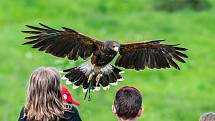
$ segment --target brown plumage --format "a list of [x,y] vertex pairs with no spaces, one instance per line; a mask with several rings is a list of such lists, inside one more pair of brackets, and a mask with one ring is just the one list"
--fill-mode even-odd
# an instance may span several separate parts
[[74,30],[67,28],[63,27],[63,30],[57,30],[49,27],[43,24],[39,24],[43,27],[36,27],[28,25],[26,26],[33,30],[29,31],[22,31],[25,33],[31,34],[31,36],[24,38],[32,40],[23,44],[29,44],[33,45],[32,48],[36,48],[40,51],[45,51],[43,52],[49,53],[55,56],[63,58],[66,57],[71,60],[76,60],[80,57],[85,60],[89,57],[91,57],[91,61],[88,61],[76,67],[69,69],[63,71],[68,73],[64,76],[74,83],[75,89],[77,85],[78,86],[83,85],[83,87],[88,93],[92,89],[98,90],[101,84],[105,90],[109,84],[118,83],[116,82],[123,78],[120,74],[122,71],[110,64],[110,63],[119,52],[119,55],[116,60],[115,65],[127,69],[143,70],[147,67],[152,69],[157,68],[155,69],[168,68],[173,67],[180,70],[179,66],[174,62],[177,61],[185,63],[184,58],[188,57],[183,52],[187,50],[186,48],[178,47],[178,45],[173,45],[161,44],[160,42],[165,40],[154,40],[146,42],[133,43],[127,44],[120,44],[115,41],[105,41],[103,42],[87,36],[80,33]]
[[115,64],[120,67],[123,67],[127,69],[132,69],[141,70],[146,68],[144,67],[152,68],[150,69],[157,68],[155,69],[166,68],[170,68],[170,66],[171,66],[179,70],[180,70],[179,66],[175,63],[174,59],[183,63],[185,63],[184,59],[182,58],[187,58],[187,55],[183,54],[182,52],[188,50],[185,48],[177,47],[177,45],[171,45],[161,44],[160,42],[165,40],[153,40],[155,41],[143,42],[139,43],[123,44],[120,46],[120,50],[119,52],[120,54],[118,58],[117,59]]

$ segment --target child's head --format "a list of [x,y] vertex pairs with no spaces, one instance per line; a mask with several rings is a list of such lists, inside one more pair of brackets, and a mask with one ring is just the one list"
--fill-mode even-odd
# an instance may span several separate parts
[[113,113],[117,115],[120,119],[127,120],[131,120],[135,119],[135,118],[140,116],[143,110],[142,107],[142,97],[140,93],[136,88],[127,86],[125,87],[123,87],[117,91],[115,98],[113,107],[112,108]]
[[27,116],[29,119],[38,120],[52,119],[55,120],[55,117],[58,117],[63,115],[64,109],[62,99],[61,89],[60,82],[60,76],[58,72],[55,68],[47,67],[40,67],[32,73],[30,78],[29,81],[28,90],[25,107],[28,113],[27,112]]

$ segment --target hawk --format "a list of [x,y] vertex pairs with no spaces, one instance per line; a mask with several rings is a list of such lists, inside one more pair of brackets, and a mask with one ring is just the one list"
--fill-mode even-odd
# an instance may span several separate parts
[[[86,92],[85,97],[90,90],[94,90],[98,91],[102,86],[104,90],[105,89],[109,89],[109,85],[116,85],[119,81],[123,79],[121,75],[123,71],[116,67],[121,67],[126,69],[143,70],[146,68],[155,69],[170,68],[172,67],[176,69],[180,70],[179,66],[177,65],[175,61],[185,63],[185,58],[188,58],[188,56],[182,52],[188,50],[185,48],[177,46],[180,44],[164,44],[160,43],[165,40],[153,40],[134,43],[124,44],[120,44],[119,42],[111,40],[106,41],[102,41],[92,38],[70,28],[62,27],[63,30],[58,30],[47,26],[43,24],[39,23],[41,27],[37,27],[29,25],[25,25],[32,30],[22,31],[31,35],[25,38],[30,41],[25,42],[24,45],[28,44],[32,45],[32,48],[36,48],[40,51],[44,51],[45,53],[49,53],[57,57],[66,58],[76,61],[79,57],[87,61],[80,65],[63,71],[67,73],[65,76],[69,81],[73,83],[73,88],[77,88],[82,85],[85,92]],[[115,66],[109,63],[116,57]],[[90,93],[89,96],[90,99]]]

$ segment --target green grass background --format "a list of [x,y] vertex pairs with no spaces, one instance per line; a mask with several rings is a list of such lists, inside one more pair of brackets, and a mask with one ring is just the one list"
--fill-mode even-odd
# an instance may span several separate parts
[[111,111],[111,107],[115,93],[121,86],[129,85],[137,87],[143,94],[144,113],[139,120],[144,121],[197,121],[202,112],[215,111],[215,54],[215,1],[211,0],[212,8],[206,11],[196,12],[188,9],[172,13],[159,12],[152,9],[153,2],[149,0],[69,0],[1,0],[0,3],[0,121],[13,121],[17,120],[21,108],[24,104],[28,79],[33,70],[41,66],[53,66],[61,69],[76,65],[72,62],[65,67],[61,66],[64,60],[38,51],[27,46],[22,46],[25,35],[19,31],[27,29],[23,26],[27,24],[36,25],[41,22],[50,26],[58,28],[63,26],[72,28],[83,33],[101,40],[113,39],[122,42],[131,42],[150,39],[156,39],[161,38],[166,39],[165,43],[181,43],[181,45],[190,49],[186,52],[189,56],[186,64],[180,64],[181,71],[172,69],[162,70],[153,70],[147,69],[143,71],[139,72],[128,70],[123,75],[126,80],[115,87],[111,87],[109,91],[101,91],[92,94],[92,101],[88,102],[83,100],[84,94],[79,90],[74,90],[70,89],[74,97],[82,103],[79,109],[81,116],[84,121],[115,121],[116,119]]

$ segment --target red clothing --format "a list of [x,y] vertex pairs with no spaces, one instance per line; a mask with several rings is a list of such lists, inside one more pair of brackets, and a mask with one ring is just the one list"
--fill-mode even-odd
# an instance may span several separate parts
[[65,102],[73,104],[79,106],[80,104],[80,102],[78,102],[72,98],[72,95],[70,93],[67,88],[62,85],[62,95],[63,99]]

